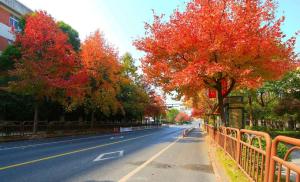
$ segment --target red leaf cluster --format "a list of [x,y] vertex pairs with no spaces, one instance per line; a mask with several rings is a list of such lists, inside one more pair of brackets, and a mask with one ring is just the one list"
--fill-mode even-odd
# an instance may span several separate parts
[[80,72],[78,58],[72,47],[68,42],[68,38],[66,34],[61,31],[52,17],[43,11],[38,11],[26,17],[26,24],[23,32],[18,34],[16,38],[16,44],[20,47],[22,56],[20,60],[17,60],[16,69],[12,71],[12,75],[17,77],[18,79],[15,85],[16,89],[33,94],[35,97],[40,99],[44,97],[53,97],[57,94],[58,90],[66,90],[67,97],[76,94],[76,95],[80,94],[79,87],[78,86],[86,82],[86,75],[84,72]]
[[147,94],[149,94],[149,104],[146,106],[145,111],[145,115],[148,116],[157,116],[163,114],[165,114],[166,110],[166,106],[164,100],[161,96],[156,94],[154,91],[151,91]]
[[185,113],[184,112],[180,112],[175,118],[175,121],[178,122],[184,122],[191,121],[191,117]]
[[295,56],[294,52],[295,38],[293,37],[286,41],[283,41],[284,35],[280,28],[285,18],[275,19],[276,4],[274,0],[226,0],[220,1],[198,0],[193,0],[187,4],[185,11],[176,10],[167,22],[161,17],[155,15],[153,24],[146,24],[146,36],[134,42],[134,44],[138,49],[147,53],[142,60],[143,70],[147,77],[148,81],[160,86],[167,92],[174,90],[187,97],[204,88],[212,88],[221,90],[221,81],[226,80],[231,85],[225,95],[226,96],[234,86],[243,87],[256,87],[266,80],[271,80],[280,78],[283,74],[295,67]]
[[83,69],[87,74],[89,79],[88,82],[86,94],[88,99],[88,107],[93,110],[99,109],[105,114],[115,113],[120,108],[120,104],[116,97],[119,91],[120,77],[121,67],[119,63],[116,51],[109,45],[105,41],[105,40],[99,31],[97,31],[90,35],[84,42],[81,47],[81,57]]

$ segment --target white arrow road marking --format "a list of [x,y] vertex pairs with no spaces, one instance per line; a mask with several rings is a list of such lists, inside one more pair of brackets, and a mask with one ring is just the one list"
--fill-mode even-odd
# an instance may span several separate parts
[[95,162],[103,160],[111,159],[115,158],[119,158],[123,156],[124,155],[124,151],[122,150],[123,151],[118,151],[106,153],[101,154],[96,158],[93,160]]

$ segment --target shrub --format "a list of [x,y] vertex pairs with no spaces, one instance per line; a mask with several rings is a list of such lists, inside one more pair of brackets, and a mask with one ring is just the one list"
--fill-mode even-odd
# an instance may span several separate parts
[[[278,144],[277,152],[277,156],[281,158],[282,159],[283,159],[285,155],[288,150],[288,148],[285,144],[281,143]],[[261,140],[262,147],[265,151],[266,147],[266,143],[265,140]],[[258,147],[259,149],[259,144],[258,140],[254,140],[253,142],[253,146]],[[289,155],[288,160],[289,162],[291,159]]]
[[245,129],[258,131],[262,131],[266,132],[270,131],[270,128],[263,126],[246,126]]

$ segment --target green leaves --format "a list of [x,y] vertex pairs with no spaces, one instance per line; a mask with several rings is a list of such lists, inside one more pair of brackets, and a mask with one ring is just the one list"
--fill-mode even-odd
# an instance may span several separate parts
[[0,72],[9,70],[14,68],[14,66],[15,60],[20,58],[21,56],[20,48],[19,48],[14,45],[9,45],[2,53],[0,56]]
[[167,121],[171,123],[175,122],[175,119],[178,114],[179,114],[179,110],[178,110],[174,108],[173,108],[169,110],[168,110],[166,115],[167,117]]
[[122,70],[122,74],[127,77],[135,81],[137,81],[138,77],[137,71],[138,69],[134,64],[134,60],[131,54],[129,53],[125,53],[121,58]]
[[[259,88],[255,90],[242,90],[239,92],[235,92],[235,94],[247,96],[248,101],[245,108],[249,115],[250,120],[252,114],[254,122],[259,120],[268,122],[270,126],[270,130],[273,127],[282,129],[288,125],[292,130],[294,127],[296,122],[298,122],[300,118],[300,101],[299,97],[300,89],[300,70],[295,70],[290,72],[289,72],[282,77],[282,79],[275,81],[270,81],[266,82]],[[252,98],[252,102],[250,103],[248,98]]]
[[63,32],[67,34],[69,39],[68,38],[68,42],[72,45],[74,50],[77,51],[81,50],[80,49],[80,41],[78,32],[69,25],[62,21],[58,21],[60,22],[57,22],[58,26]]

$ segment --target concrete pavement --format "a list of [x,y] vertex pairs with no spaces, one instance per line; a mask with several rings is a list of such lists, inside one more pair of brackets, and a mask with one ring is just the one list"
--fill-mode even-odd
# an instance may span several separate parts
[[[198,130],[194,130],[186,137],[177,141],[172,147],[150,163],[143,169],[129,180],[134,182],[143,181],[153,181],[176,182],[197,182],[202,181],[204,182],[215,181],[215,177],[213,171],[213,169],[209,161],[207,153],[207,147],[201,132]],[[131,164],[139,166],[138,165],[144,161],[137,161]]]
[[197,130],[193,132],[186,138],[182,139],[178,139],[184,127],[176,127],[171,127],[133,132],[115,135],[92,136],[80,137],[71,137],[33,141],[4,143],[0,144],[0,182],[12,181],[14,182],[23,181],[38,182],[57,181],[119,181],[123,179],[129,181],[215,181],[211,165],[208,163],[206,145],[201,133]]

